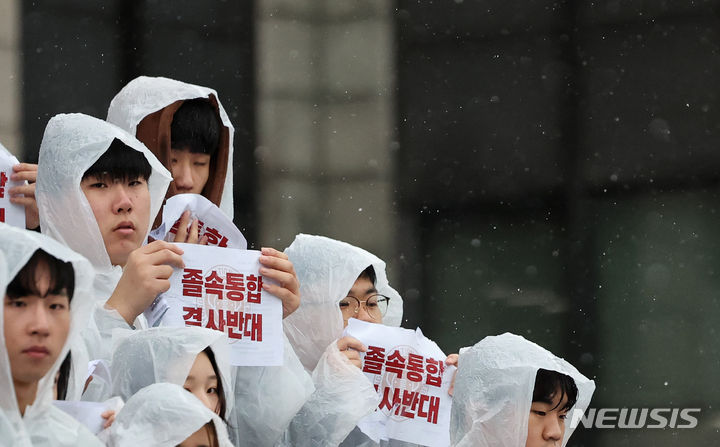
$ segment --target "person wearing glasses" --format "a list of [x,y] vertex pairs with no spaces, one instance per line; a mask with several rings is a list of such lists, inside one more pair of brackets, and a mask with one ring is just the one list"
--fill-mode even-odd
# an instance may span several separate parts
[[403,299],[389,284],[385,270],[385,263],[376,256],[358,247],[326,237],[299,234],[285,252],[295,267],[300,282],[302,301],[300,307],[283,321],[285,333],[307,371],[311,373],[316,390],[293,420],[284,436],[284,445],[305,446],[337,446],[352,432],[359,420],[376,409],[379,401],[376,390],[362,372],[360,353],[367,349],[358,339],[341,336],[350,317],[373,323],[399,327],[402,319]]
[[346,327],[350,318],[354,318],[371,323],[383,323],[383,317],[387,311],[391,298],[381,294],[377,290],[375,286],[377,280],[374,268],[370,264],[358,277],[346,297],[340,300],[339,305],[343,317],[344,327]]

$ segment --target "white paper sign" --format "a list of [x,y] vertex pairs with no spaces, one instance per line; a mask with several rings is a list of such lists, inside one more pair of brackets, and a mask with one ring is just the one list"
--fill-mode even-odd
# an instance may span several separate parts
[[88,362],[88,370],[87,375],[85,378],[85,382],[92,376],[96,378],[102,379],[105,383],[110,384],[112,383],[110,369],[106,360],[96,359]]
[[358,427],[374,441],[393,439],[427,446],[446,446],[450,444],[449,427],[452,399],[447,393],[456,368],[445,366],[446,356],[436,344],[425,337],[419,329],[412,330],[364,322],[356,319],[350,319],[344,334],[358,339],[369,348],[363,356],[363,372],[375,386],[382,401],[376,411],[359,422]]
[[259,261],[260,251],[231,249],[189,244],[178,244],[183,250],[184,269],[176,269],[170,278],[171,288],[159,297],[166,302],[167,309],[161,319],[160,326],[200,326],[225,332],[230,346],[230,364],[238,366],[282,366],[283,354],[282,303],[278,298],[263,290],[262,283],[267,280],[259,274]]
[[25,218],[25,210],[22,205],[12,204],[10,201],[9,189],[18,186],[23,186],[26,182],[13,181],[9,179],[13,172],[12,167],[20,162],[8,151],[4,147],[0,146],[0,221],[10,225],[24,229],[26,225]]
[[55,400],[53,403],[59,409],[68,414],[87,427],[92,433],[96,435],[102,431],[105,420],[101,415],[104,411],[113,410],[117,413],[123,406],[123,400],[119,397],[114,397],[106,401],[102,402],[70,401]]
[[191,211],[191,221],[198,218],[199,224],[198,238],[207,237],[209,246],[214,246],[241,249],[247,249],[247,242],[243,234],[221,210],[204,196],[197,194],[178,194],[167,200],[163,208],[162,224],[150,233],[150,237],[157,240],[173,241],[177,232],[179,220],[186,209]]

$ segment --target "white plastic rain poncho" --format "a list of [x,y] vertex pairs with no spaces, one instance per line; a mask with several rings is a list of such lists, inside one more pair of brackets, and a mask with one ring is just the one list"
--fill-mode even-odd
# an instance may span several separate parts
[[[109,359],[111,330],[116,327],[129,327],[116,311],[105,309],[104,304],[114,290],[122,274],[121,267],[112,265],[92,210],[81,188],[82,176],[105,152],[114,140],[118,139],[129,147],[143,154],[152,168],[148,184],[151,199],[150,214],[147,230],[149,232],[153,217],[158,213],[171,178],[170,174],[143,144],[123,130],[102,120],[82,114],[60,114],[48,121],[40,148],[36,192],[41,228],[43,232],[86,257],[91,263],[96,273],[94,285],[96,304],[85,338],[91,359]],[[136,323],[142,327],[142,315]]]
[[208,409],[193,395],[178,385],[167,383],[157,383],[144,388],[129,399],[110,428],[107,445],[111,447],[137,447],[142,446],[165,447],[175,447],[210,422],[214,424],[219,447],[232,447],[224,422],[213,412]]
[[[7,285],[20,271],[35,252],[41,249],[59,260],[72,263],[74,274],[74,291],[70,304],[71,322],[68,337],[58,358],[44,377],[39,381],[35,400],[32,405],[27,407],[22,417],[18,407],[5,343],[3,319],[4,303],[0,308],[0,337],[3,348],[0,352],[0,387],[3,391],[0,395],[0,441],[15,446],[54,446],[101,445],[100,441],[96,438],[80,423],[52,405],[54,381],[61,364],[74,340],[78,338],[84,322],[88,317],[93,304],[92,293],[93,270],[86,259],[64,246],[41,234],[0,224],[0,252],[6,261],[6,266],[0,267],[0,295],[4,298]],[[75,369],[67,395],[79,395],[82,385],[77,383],[76,377],[78,373]],[[84,379],[81,370],[80,377]]]
[[[461,349],[454,390],[450,429],[452,445],[461,446],[524,447],[528,433],[528,422],[537,371],[543,369],[559,372],[569,376],[574,380],[578,390],[577,402],[572,409],[586,411],[595,388],[594,382],[585,377],[572,365],[541,347],[517,335],[507,333],[497,336],[488,336],[472,347]],[[562,445],[566,445],[574,429],[566,424]]]
[[360,248],[347,243],[320,236],[299,234],[285,252],[293,264],[298,276],[302,300],[299,308],[284,320],[284,329],[298,356],[307,370],[312,371],[328,346],[342,335],[343,327],[343,319],[338,302],[345,297],[362,271],[373,265],[377,278],[376,285],[377,292],[390,298],[389,307],[382,323],[388,326],[397,326],[401,324],[403,308],[402,298],[389,284],[385,270],[387,264],[376,256]]
[[360,419],[375,410],[379,402],[376,390],[360,369],[352,365],[338,349],[336,342],[343,334],[343,318],[338,304],[347,294],[360,274],[372,264],[376,274],[376,290],[390,299],[388,311],[383,319],[383,324],[399,327],[402,317],[402,298],[389,284],[385,270],[385,263],[374,255],[362,249],[346,243],[324,237],[299,234],[285,252],[293,263],[300,282],[302,301],[298,310],[284,320],[284,329],[291,343],[307,370],[312,372],[316,391],[293,421],[285,437],[286,443],[290,445],[338,445],[354,428]]
[[232,166],[234,129],[220,101],[216,91],[212,89],[162,77],[152,77],[140,76],[127,84],[112,100],[108,110],[107,121],[117,125],[138,138],[150,149],[165,166],[170,166],[170,125],[175,112],[185,100],[200,98],[208,98],[217,109],[223,128],[220,137],[220,146],[211,163],[209,180],[202,194],[215,204],[231,219],[233,218],[233,175]]
[[288,340],[284,336],[284,357],[282,366],[243,366],[233,367],[235,403],[234,410],[228,420],[231,438],[236,446],[247,447],[273,446],[277,444],[293,418],[303,406],[314,391],[312,379],[303,367]]
[[160,327],[137,331],[124,331],[116,330],[114,334],[112,361],[111,359],[112,396],[119,396],[126,400],[141,389],[154,383],[164,382],[183,385],[198,354],[208,347],[212,349],[222,382],[226,403],[226,415],[232,410],[233,402],[232,383],[229,382],[230,368],[228,361],[229,349],[224,333],[199,327]]

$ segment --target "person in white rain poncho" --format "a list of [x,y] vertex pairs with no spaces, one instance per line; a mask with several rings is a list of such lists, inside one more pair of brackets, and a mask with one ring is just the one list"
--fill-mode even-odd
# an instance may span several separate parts
[[142,141],[172,173],[174,181],[168,192],[168,197],[180,193],[192,193],[201,194],[220,208],[229,218],[233,218],[233,180],[232,164],[234,129],[221,103],[215,90],[167,78],[141,76],[128,83],[112,100],[108,110],[107,121],[122,128]]
[[126,400],[141,389],[154,383],[167,382],[182,386],[196,396],[199,400],[223,419],[232,409],[233,395],[229,382],[228,346],[223,332],[198,327],[162,327],[138,331],[116,331],[111,364],[112,390],[111,396],[119,396]]
[[565,425],[565,417],[572,406],[572,411],[585,411],[589,404],[596,385],[566,361],[555,356],[545,349],[519,336],[507,333],[502,335],[487,337],[472,347],[461,349],[454,391],[450,430],[452,446],[493,447],[508,447],[565,446],[575,428]]
[[[61,363],[67,354],[72,341],[77,338],[92,305],[92,268],[83,257],[51,239],[40,234],[0,224],[0,267],[0,291],[3,297],[3,305],[0,309],[0,324],[4,325],[0,332],[3,348],[0,352],[0,429],[0,441],[3,445],[22,446],[84,446],[103,445],[82,424],[52,405],[54,382]],[[83,386],[72,380],[68,393],[78,396]]]
[[[402,298],[388,283],[384,262],[367,251],[346,243],[324,237],[299,234],[285,252],[295,266],[300,282],[303,301],[299,309],[284,320],[284,329],[305,368],[312,373],[316,391],[294,420],[285,436],[287,445],[338,445],[347,437],[361,418],[374,411],[379,401],[375,388],[361,371],[358,351],[366,349],[357,339],[341,336],[348,319],[352,317],[398,327],[402,318]],[[371,308],[388,306],[376,316]]]
[[181,248],[160,240],[142,247],[150,229],[151,221],[161,206],[170,178],[169,173],[138,140],[115,126],[87,115],[69,114],[54,116],[47,125],[40,149],[38,171],[37,196],[42,232],[84,255],[92,264],[96,273],[94,288],[97,303],[85,337],[92,359],[109,359],[111,329],[131,325],[142,327],[146,324],[141,314],[160,292],[167,290],[173,266],[182,267]]
[[[220,208],[229,218],[233,219],[233,178],[232,165],[234,129],[215,90],[167,78],[141,76],[128,83],[112,100],[108,110],[107,120],[134,135],[145,144],[173,174],[173,181],[167,196],[183,193],[201,194]],[[286,340],[284,366],[234,368],[236,400],[249,403],[244,406],[237,406],[231,417],[231,434],[236,441],[249,446],[270,446],[274,444],[313,390],[311,381]],[[273,293],[283,301],[284,316],[292,313],[300,303],[294,270],[278,251],[271,248],[262,248],[263,256],[260,261],[267,270],[262,274],[275,280],[284,287],[268,291]],[[190,223],[190,213],[186,212],[181,218],[175,240],[179,242],[197,242],[197,219]]]
[[168,383],[157,383],[144,388],[131,397],[119,413],[115,422],[110,429],[107,445],[111,447],[137,447],[142,446],[165,447],[198,447],[202,446],[217,447],[228,447],[232,446],[224,423],[219,416],[205,407],[196,397],[177,385]]

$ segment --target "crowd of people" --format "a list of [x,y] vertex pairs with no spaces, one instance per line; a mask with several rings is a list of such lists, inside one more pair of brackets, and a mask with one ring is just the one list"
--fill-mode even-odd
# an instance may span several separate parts
[[[207,237],[200,237],[199,221],[188,212],[182,215],[173,242],[147,239],[149,231],[159,225],[159,214],[166,199],[177,194],[200,194],[233,219],[233,127],[215,90],[164,78],[140,77],[130,82],[112,100],[105,120],[82,114],[62,114],[49,119],[36,164],[21,163],[13,167],[12,180],[25,183],[8,191],[12,202],[25,207],[26,230],[0,223],[0,289],[5,301],[0,309],[4,350],[0,355],[0,444],[16,446],[177,446],[339,446],[408,445],[392,439],[375,442],[358,427],[359,420],[377,410],[377,391],[362,372],[365,344],[342,333],[350,318],[391,326],[402,325],[403,298],[389,285],[384,261],[359,247],[325,237],[301,234],[283,251],[264,246],[260,258],[263,290],[282,301],[285,355],[281,366],[232,366],[228,360],[228,343],[224,333],[201,327],[149,327],[143,312],[168,288],[173,271],[186,265],[182,248],[174,243],[207,244]],[[505,334],[486,338],[446,358],[447,365],[456,366],[449,433],[452,446],[565,446],[573,428],[565,422],[570,409],[586,409],[595,385],[565,361],[520,336]],[[119,397],[124,404],[101,412],[102,426],[97,434],[58,407],[53,401],[117,402]],[[107,374],[88,373],[99,361],[109,369]]]

